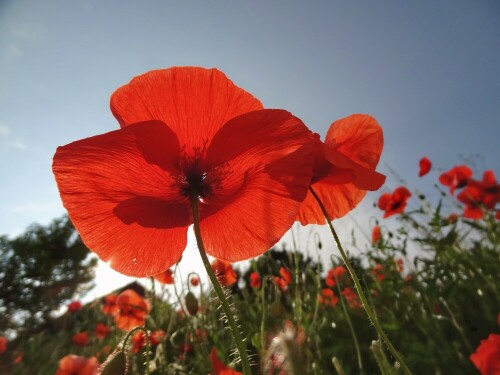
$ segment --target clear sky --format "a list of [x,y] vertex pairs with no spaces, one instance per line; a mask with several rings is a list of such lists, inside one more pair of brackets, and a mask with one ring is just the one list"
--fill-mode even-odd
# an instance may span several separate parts
[[[51,171],[52,157],[58,145],[116,129],[118,125],[109,111],[109,98],[112,92],[135,76],[149,70],[179,65],[217,67],[238,85],[258,97],[267,108],[284,108],[298,116],[314,131],[324,135],[331,121],[355,113],[368,113],[376,117],[384,129],[385,143],[380,170],[387,173],[391,167],[413,187],[424,189],[432,185],[418,180],[418,161],[425,154],[443,171],[461,162],[460,156],[481,155],[485,160],[477,165],[479,173],[488,168],[500,173],[499,143],[500,139],[500,3],[496,0],[394,1],[194,1],[0,0],[0,233],[15,237],[34,221],[45,224],[64,212]],[[390,177],[384,189],[391,189],[398,183]]]

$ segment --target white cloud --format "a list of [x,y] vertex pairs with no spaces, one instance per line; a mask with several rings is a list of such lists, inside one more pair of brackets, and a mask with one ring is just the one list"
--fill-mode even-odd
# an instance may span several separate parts
[[4,125],[0,125],[0,137],[4,137],[9,135],[10,134],[10,130],[8,126]]

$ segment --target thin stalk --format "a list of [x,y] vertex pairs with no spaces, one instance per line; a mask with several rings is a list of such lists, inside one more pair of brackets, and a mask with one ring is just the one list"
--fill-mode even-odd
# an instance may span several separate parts
[[213,286],[217,296],[219,299],[236,343],[237,348],[239,352],[244,375],[251,375],[250,363],[247,355],[245,342],[243,341],[242,337],[230,306],[227,300],[216,276],[212,269],[205,250],[201,235],[199,220],[198,197],[193,195],[191,199],[193,210],[194,231],[199,252],[205,268]]
[[338,280],[336,276],[335,277],[337,289],[339,296],[340,302],[350,330],[351,335],[353,339],[356,351],[360,373],[364,373],[363,366],[362,358],[359,344],[356,333],[344,301],[344,297],[342,295]]
[[129,331],[125,338],[123,342],[122,351],[124,353],[126,353],[127,343],[132,335],[136,333],[138,331],[143,331],[145,337],[146,345],[146,352],[145,375],[149,375],[150,373],[149,364],[150,366],[150,341],[149,334],[148,330],[144,327],[142,326],[141,326],[133,328],[131,331]]
[[371,308],[363,291],[359,280],[341,244],[340,240],[329,219],[325,208],[318,196],[315,192],[312,187],[309,188],[321,209],[326,221],[328,224],[344,263],[348,269],[362,303],[364,309],[379,335],[403,370],[408,375],[412,374],[399,352],[395,348],[383,330],[376,316]]

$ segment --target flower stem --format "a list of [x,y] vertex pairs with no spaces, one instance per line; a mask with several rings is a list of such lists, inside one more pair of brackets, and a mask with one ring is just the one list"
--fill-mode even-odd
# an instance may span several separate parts
[[145,375],[149,375],[150,373],[150,367],[149,369],[150,361],[150,349],[151,351],[150,344],[149,332],[145,327],[141,326],[139,326],[132,329],[132,330],[128,332],[123,342],[122,351],[124,353],[126,353],[127,348],[127,344],[129,340],[132,336],[134,334],[138,331],[143,331],[146,343],[146,350],[145,371]]
[[199,222],[198,197],[193,195],[191,199],[193,210],[193,214],[194,230],[198,249],[205,268],[213,286],[217,296],[219,299],[224,312],[236,343],[237,348],[239,352],[244,375],[251,375],[250,363],[247,355],[245,342],[243,340],[237,324],[230,306],[215,274],[210,264],[202,241]]
[[363,291],[359,280],[340,242],[340,240],[329,219],[325,208],[318,196],[315,192],[312,187],[308,188],[316,200],[321,209],[326,221],[328,224],[344,263],[348,269],[362,303],[364,309],[379,335],[386,345],[393,356],[402,368],[406,375],[411,375],[412,373],[404,361],[400,353],[395,348],[383,330],[376,316],[371,308]]

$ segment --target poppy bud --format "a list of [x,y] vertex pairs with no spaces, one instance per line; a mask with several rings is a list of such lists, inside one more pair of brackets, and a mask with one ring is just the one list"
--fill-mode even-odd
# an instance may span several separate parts
[[196,298],[192,292],[188,292],[185,298],[185,301],[186,307],[190,315],[194,315],[193,316],[197,314],[199,306],[198,307],[198,302]]
[[128,368],[127,363],[128,361],[125,352],[121,350],[117,350],[108,357],[108,358],[101,366],[99,374],[102,375],[126,375]]

